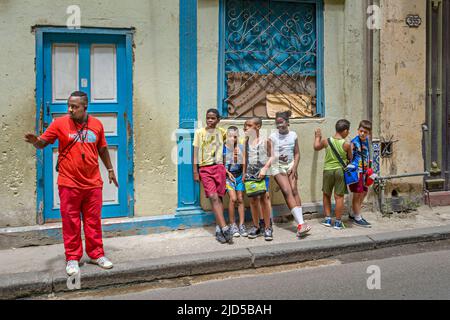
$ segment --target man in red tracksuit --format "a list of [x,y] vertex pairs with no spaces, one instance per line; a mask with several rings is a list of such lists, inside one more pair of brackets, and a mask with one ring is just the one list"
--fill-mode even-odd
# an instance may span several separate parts
[[117,180],[112,166],[102,123],[97,119],[87,114],[88,100],[85,92],[76,91],[71,94],[68,101],[68,115],[54,120],[42,136],[38,137],[32,133],[25,134],[25,141],[37,148],[42,149],[59,139],[59,156],[56,166],[58,173],[58,186],[63,229],[63,236],[67,266],[66,271],[69,276],[79,273],[79,262],[83,255],[83,250],[81,234],[81,221],[80,212],[82,215],[86,246],[86,251],[92,262],[105,269],[109,269],[114,266],[105,256],[103,248],[101,220],[102,196],[103,183],[100,173],[98,159],[99,155],[109,172],[109,183],[113,183],[118,187]]

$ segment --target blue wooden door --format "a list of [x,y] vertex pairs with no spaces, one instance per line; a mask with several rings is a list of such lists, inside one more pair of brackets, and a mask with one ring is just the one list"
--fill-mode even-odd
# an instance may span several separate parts
[[[112,161],[119,183],[118,190],[113,184],[109,184],[107,171],[100,159],[99,160],[102,178],[104,182],[102,218],[126,217],[130,215],[127,192],[130,188],[129,169],[132,156],[128,154],[127,119],[127,104],[130,100],[131,94],[127,76],[128,57],[126,53],[126,40],[124,35],[72,34],[44,34],[43,43],[44,47],[43,54],[44,83],[43,88],[43,111],[44,131],[55,118],[66,115],[68,110],[67,100],[71,92],[78,90],[86,92],[89,98],[88,113],[97,118],[103,123]],[[60,220],[59,199],[55,166],[58,154],[58,142],[44,150],[43,162],[44,194],[44,221]]]

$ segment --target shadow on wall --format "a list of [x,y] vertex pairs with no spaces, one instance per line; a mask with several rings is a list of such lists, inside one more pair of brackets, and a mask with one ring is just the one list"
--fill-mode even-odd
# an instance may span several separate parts
[[320,179],[317,179],[318,175],[318,165],[317,167],[319,152],[314,152],[312,161],[311,172],[311,182],[310,186],[311,194],[311,199],[314,199],[314,201],[318,201],[319,200],[316,193],[317,181]]

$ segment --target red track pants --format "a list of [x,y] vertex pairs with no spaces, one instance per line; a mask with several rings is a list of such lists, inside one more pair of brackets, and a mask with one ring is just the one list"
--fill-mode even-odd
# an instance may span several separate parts
[[102,206],[102,188],[84,190],[80,189],[64,187],[59,187],[60,204],[63,229],[63,237],[65,249],[66,261],[73,260],[80,261],[83,255],[83,249],[81,233],[81,218],[80,213],[82,213],[83,224],[85,237],[86,249],[88,256],[92,259],[97,259],[104,256],[102,237],[101,212]]

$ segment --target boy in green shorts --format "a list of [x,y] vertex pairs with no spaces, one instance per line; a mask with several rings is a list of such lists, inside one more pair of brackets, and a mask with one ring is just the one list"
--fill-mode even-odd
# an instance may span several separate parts
[[345,140],[349,134],[350,128],[350,121],[343,119],[336,122],[336,132],[334,136],[329,139],[324,139],[320,129],[316,129],[314,148],[317,152],[326,149],[323,177],[323,202],[325,218],[321,224],[327,227],[333,227],[331,216],[331,198],[334,188],[334,193],[336,204],[335,212],[336,216],[336,220],[334,224],[334,229],[341,230],[345,227],[342,221],[342,216],[344,209],[344,197],[348,192],[344,177],[344,172],[340,162],[329,145],[329,141],[331,142],[344,162],[347,163],[352,160],[352,148],[350,143]]

